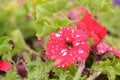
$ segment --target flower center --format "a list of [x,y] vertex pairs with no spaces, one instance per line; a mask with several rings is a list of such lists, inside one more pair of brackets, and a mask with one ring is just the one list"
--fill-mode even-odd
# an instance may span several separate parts
[[68,49],[72,49],[73,47],[73,43],[71,42],[66,42],[66,46]]

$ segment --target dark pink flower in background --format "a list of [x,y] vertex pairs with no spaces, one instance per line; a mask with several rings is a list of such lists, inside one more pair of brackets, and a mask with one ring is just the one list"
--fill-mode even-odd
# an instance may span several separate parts
[[12,46],[12,49],[14,49],[14,43],[11,39],[8,43]]
[[88,14],[88,10],[84,7],[80,7],[79,10],[81,12],[85,14]]
[[72,27],[65,27],[63,28],[58,32],[56,33],[51,33],[50,38],[50,39],[47,44],[46,49],[46,54],[48,57],[49,58],[53,59],[58,67],[65,68],[69,66],[77,61],[87,60],[85,59],[88,57],[89,53],[88,53],[90,48],[89,44],[87,40],[88,35],[87,34],[86,32],[81,29],[82,30],[78,30]]
[[79,14],[78,13],[74,11],[70,11],[70,13],[69,11],[67,15],[70,20],[76,20],[79,16]]
[[113,52],[115,56],[120,57],[120,51],[106,44],[101,42],[102,43],[99,43],[96,47],[97,51],[101,54],[104,54],[108,52]]
[[12,69],[12,64],[10,62],[4,61],[1,60],[0,63],[0,71],[7,71],[11,69]]
[[23,60],[21,60],[17,62],[16,66],[18,75],[23,78],[26,78],[27,76],[27,71],[25,66],[23,62],[21,61]]
[[71,20],[75,20],[79,19],[79,16],[81,12],[85,14],[87,14],[89,12],[85,9],[87,8],[82,7],[78,8],[80,7],[75,8],[77,7],[73,8],[77,10],[72,10],[68,12],[67,17]]
[[25,2],[25,0],[18,0],[21,2],[19,3],[23,5]]
[[96,21],[94,18],[92,18],[91,14],[87,13],[85,13],[82,19],[77,22],[77,28],[80,29],[85,29],[83,30],[87,31],[88,35],[89,33],[89,38],[93,38],[94,40],[94,45],[96,45],[100,42],[101,42],[103,38],[104,38],[107,33],[107,29]]

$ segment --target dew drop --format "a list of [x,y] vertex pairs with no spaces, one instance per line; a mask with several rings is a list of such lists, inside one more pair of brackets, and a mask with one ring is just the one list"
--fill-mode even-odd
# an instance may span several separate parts
[[62,56],[68,55],[67,54],[67,52],[64,52]]
[[68,41],[69,39],[67,36],[66,40]]
[[60,37],[60,34],[56,34],[56,37]]
[[72,30],[72,33],[74,33],[74,30]]
[[73,59],[74,60],[75,60],[74,56]]
[[61,53],[65,52],[67,50],[65,49],[60,51],[62,52]]
[[104,50],[100,50],[101,53],[105,53],[105,51]]
[[79,53],[83,53],[83,50],[79,50]]
[[79,44],[79,42],[74,45],[78,46]]
[[66,66],[64,65],[63,63],[62,67]]
[[84,44],[84,42],[81,43]]
[[79,35],[75,36],[78,37],[79,37]]

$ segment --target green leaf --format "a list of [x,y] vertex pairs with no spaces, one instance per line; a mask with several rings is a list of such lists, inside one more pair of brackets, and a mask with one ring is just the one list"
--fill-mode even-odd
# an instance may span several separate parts
[[5,37],[0,37],[0,55],[4,54],[13,49],[12,48],[12,47],[9,43],[10,39],[11,40],[8,36],[3,36]]
[[43,3],[47,2],[49,0],[33,0],[32,2],[31,0],[31,5],[34,6],[36,6]]
[[[36,6],[36,24],[37,22],[36,31],[37,31],[36,35],[39,39],[40,38],[44,36],[48,36],[51,32],[55,32],[59,29],[64,26],[69,26],[67,25],[71,22],[69,21],[71,20],[67,19],[62,20],[58,18],[61,14],[59,13],[62,12],[63,9],[70,7],[70,3],[68,3],[68,0],[52,0],[45,3],[46,4],[41,4]],[[63,4],[67,4],[64,6],[63,8]]]
[[91,47],[94,43],[94,39],[92,38],[88,38],[88,40],[90,44]]
[[54,24],[58,26],[68,26],[68,25],[70,22],[70,20],[66,19],[61,20],[60,18],[56,18]]
[[[118,74],[120,73],[118,72],[120,72],[118,67],[120,64],[114,65],[116,66],[112,65],[114,66],[111,65],[111,61],[107,59],[106,61],[100,61],[99,64],[95,65],[94,68],[95,71],[100,71],[104,74],[108,74],[107,75],[109,79],[110,80],[115,80],[115,75]],[[115,62],[115,61],[114,60],[114,62]],[[117,69],[118,69],[118,70],[117,71]]]
[[108,79],[111,80],[115,80],[115,72],[112,66],[107,66],[105,69],[104,73],[108,75]]
[[26,47],[26,45],[22,34],[20,30],[18,29],[14,30],[11,34],[12,40],[14,41],[15,49],[16,50],[20,51],[21,50],[25,49]]
[[27,68],[29,72],[28,71],[29,75],[28,73],[28,78],[31,80],[31,79],[42,80],[50,80],[48,79],[49,77],[49,73],[52,68],[53,68],[54,64],[52,62],[48,63],[49,62],[46,63],[42,62],[38,57],[37,60],[30,62],[27,64]]
[[96,71],[101,71],[101,72],[105,71],[105,69],[108,65],[109,67],[111,62],[108,58],[106,61],[100,61],[99,64],[93,66],[93,69]]
[[117,63],[114,67],[114,69],[116,73],[116,75],[120,75],[120,63]]
[[59,76],[59,80],[67,80],[68,76],[69,78],[69,80],[73,79],[72,78],[69,71],[67,70],[63,71],[62,69],[58,68],[55,70],[54,70],[57,76],[58,75]]
[[52,32],[54,30],[53,26],[48,24],[49,23],[43,22],[45,23],[38,23],[38,26],[36,28],[37,32],[36,36],[40,39],[41,37],[49,35],[51,31]]
[[91,11],[94,13],[95,12],[103,12],[112,11],[112,7],[111,0],[83,0],[85,1],[81,0],[76,0],[76,3],[79,5],[86,7]]
[[117,43],[120,43],[120,42],[119,38],[116,38],[108,35],[108,36],[105,37],[105,42],[113,47],[118,48],[116,49],[120,49],[120,45]]

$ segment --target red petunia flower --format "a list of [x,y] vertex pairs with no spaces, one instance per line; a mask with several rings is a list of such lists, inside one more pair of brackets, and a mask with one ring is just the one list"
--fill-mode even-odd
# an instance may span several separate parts
[[53,59],[58,67],[65,68],[69,66],[77,61],[85,60],[88,56],[90,54],[88,54],[90,47],[88,42],[87,39],[88,36],[86,32],[81,29],[82,30],[77,30],[72,27],[66,27],[62,28],[59,32],[55,33],[51,33],[50,38],[50,39],[47,44],[46,49],[46,54],[48,57],[49,58]]
[[112,52],[116,55],[114,56],[120,57],[120,51],[106,44],[101,42],[102,43],[99,43],[96,47],[97,51],[102,54],[104,54],[108,52]]
[[12,66],[10,62],[4,61],[0,61],[0,71],[7,71],[13,68],[12,67]]
[[83,29],[88,32],[89,36],[89,38],[93,38],[94,40],[94,45],[96,45],[100,42],[101,42],[104,37],[107,33],[107,29],[96,21],[94,18],[92,18],[91,14],[87,13],[85,13],[83,17],[80,21],[77,22],[77,28],[79,29]]

